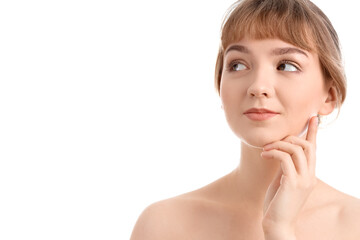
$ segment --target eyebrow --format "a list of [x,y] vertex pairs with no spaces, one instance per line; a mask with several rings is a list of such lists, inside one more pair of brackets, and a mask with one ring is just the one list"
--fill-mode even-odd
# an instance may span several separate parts
[[[277,48],[272,51],[272,55],[276,55],[295,54],[301,54],[307,57],[308,57],[308,54],[304,51],[297,48],[291,47],[287,47],[285,48]],[[229,52],[232,51],[236,51],[241,52],[246,54],[250,54],[251,52],[248,48],[242,45],[232,45],[226,50],[225,55]]]
[[289,47],[285,48],[277,48],[273,50],[272,54],[275,55],[295,54],[294,53],[305,55],[307,57],[308,57],[307,53],[304,51],[297,48]]
[[231,46],[226,50],[225,55],[229,52],[232,51],[236,51],[248,54],[252,53],[251,52],[247,47],[240,45],[233,45]]

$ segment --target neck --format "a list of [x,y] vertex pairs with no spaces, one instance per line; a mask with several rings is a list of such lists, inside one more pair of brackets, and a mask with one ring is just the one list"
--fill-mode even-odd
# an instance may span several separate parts
[[[247,144],[241,143],[241,160],[239,166],[229,175],[233,180],[232,182],[237,190],[239,199],[246,201],[246,205],[255,211],[257,211],[262,217],[263,206],[268,187],[273,180],[280,167],[280,162],[276,160],[263,159],[260,155],[263,149],[259,149],[248,146]],[[313,196],[307,201],[306,207],[310,208],[322,199],[322,193],[319,187],[324,185],[322,181],[319,180],[316,188],[311,195]]]
[[275,160],[264,160],[260,155],[263,149],[259,149],[246,145],[248,144],[241,143],[241,160],[239,165],[233,173],[233,175],[241,193],[244,194],[249,201],[252,205],[254,204],[256,208],[262,209],[267,189],[274,178],[276,174],[280,167],[280,163]]

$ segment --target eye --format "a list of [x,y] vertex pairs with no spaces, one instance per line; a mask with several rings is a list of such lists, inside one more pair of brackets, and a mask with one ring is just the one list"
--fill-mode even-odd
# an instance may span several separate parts
[[232,71],[239,71],[246,70],[247,68],[243,63],[237,62],[233,62],[229,64],[229,70]]
[[280,64],[277,68],[277,70],[283,71],[294,72],[299,71],[299,68],[292,63],[287,61],[285,61],[281,63]]

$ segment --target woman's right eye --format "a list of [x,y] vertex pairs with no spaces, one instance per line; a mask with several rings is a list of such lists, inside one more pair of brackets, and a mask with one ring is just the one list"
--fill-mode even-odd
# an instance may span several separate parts
[[229,67],[229,70],[232,71],[241,71],[247,69],[247,67],[243,64],[239,62],[233,62],[235,63],[231,63]]

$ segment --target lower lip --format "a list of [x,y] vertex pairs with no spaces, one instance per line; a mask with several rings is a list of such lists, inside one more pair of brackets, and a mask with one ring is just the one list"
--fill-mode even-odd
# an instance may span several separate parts
[[250,120],[257,121],[264,121],[272,118],[276,116],[278,114],[276,113],[245,113],[245,114]]

